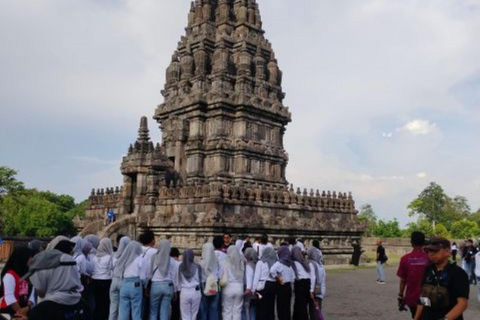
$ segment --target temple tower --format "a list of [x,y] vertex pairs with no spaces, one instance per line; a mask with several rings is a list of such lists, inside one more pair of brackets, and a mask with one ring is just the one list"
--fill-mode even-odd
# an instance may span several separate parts
[[154,118],[159,122],[163,135],[163,146],[168,157],[174,162],[176,171],[180,172],[187,184],[215,182],[239,184],[258,184],[266,186],[284,187],[287,183],[284,172],[289,158],[282,143],[286,125],[291,121],[291,113],[283,104],[284,94],[281,87],[282,75],[270,43],[264,36],[258,5],[255,0],[201,0],[192,3],[185,35],[181,39],[166,73],[166,84],[162,93],[166,101],[157,107]]

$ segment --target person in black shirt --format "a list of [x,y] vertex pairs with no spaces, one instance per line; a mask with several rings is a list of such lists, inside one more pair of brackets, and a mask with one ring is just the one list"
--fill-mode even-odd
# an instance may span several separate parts
[[382,245],[382,241],[378,241],[377,244],[377,253],[376,257],[377,269],[377,283],[382,285],[386,284],[385,280],[385,276],[384,265],[388,259],[385,252],[385,248]]
[[474,258],[477,252],[476,248],[474,247],[473,242],[472,240],[467,240],[467,244],[462,253],[462,257],[464,261],[465,268],[464,269],[467,273],[468,276],[471,283],[476,285],[476,277],[474,272],[475,268],[475,258]]
[[463,312],[468,308],[469,286],[468,276],[465,271],[456,265],[448,263],[451,253],[450,242],[444,238],[432,238],[429,243],[425,248],[432,264],[426,268],[422,283],[422,292],[419,300],[416,314],[413,320],[463,320]]

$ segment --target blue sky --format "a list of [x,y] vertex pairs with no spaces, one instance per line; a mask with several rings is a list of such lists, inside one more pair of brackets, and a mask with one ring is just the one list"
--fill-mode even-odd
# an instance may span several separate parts
[[[346,0],[338,1],[316,0],[259,0],[267,38],[271,41],[284,74],[285,101],[293,113],[293,122],[288,126],[285,142],[290,160],[286,176],[295,186],[353,192],[358,206],[370,202],[381,219],[397,218],[403,223],[407,222],[406,206],[431,180],[440,183],[449,195],[466,195],[474,209],[480,207],[480,175],[477,143],[480,139],[480,4],[473,0]],[[151,136],[157,141],[161,139],[158,125],[151,119],[155,108],[162,100],[160,91],[164,83],[165,69],[184,29],[190,3],[186,0],[36,0],[0,0],[0,71],[0,164],[16,168],[28,186],[74,195],[79,202],[87,197],[92,187],[108,187],[121,184],[119,164],[130,143],[134,141],[140,116],[150,117]]]

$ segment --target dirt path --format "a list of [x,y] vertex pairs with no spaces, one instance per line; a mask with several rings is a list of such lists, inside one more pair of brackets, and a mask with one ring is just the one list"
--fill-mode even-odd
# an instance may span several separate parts
[[[327,274],[327,297],[324,302],[324,312],[326,320],[381,320],[404,320],[411,319],[409,312],[399,312],[396,300],[398,293],[398,279],[395,275],[396,271],[396,267],[389,267],[386,269],[387,275],[387,285],[381,285],[375,284],[376,276],[375,269],[362,269],[343,271],[330,270]],[[464,314],[465,320],[480,320],[480,306],[476,299],[477,288],[471,285],[470,306],[466,313]]]

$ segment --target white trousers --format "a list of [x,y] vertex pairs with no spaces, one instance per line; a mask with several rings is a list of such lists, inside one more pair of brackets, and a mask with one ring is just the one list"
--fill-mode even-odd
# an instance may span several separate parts
[[237,283],[230,283],[222,289],[222,310],[223,320],[241,320],[241,313],[243,305],[243,294],[244,296],[243,284]]
[[200,305],[201,299],[201,294],[200,290],[196,290],[195,288],[182,288],[180,295],[180,306],[181,316],[182,320],[196,320]]

